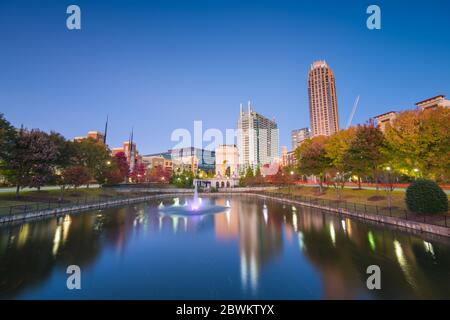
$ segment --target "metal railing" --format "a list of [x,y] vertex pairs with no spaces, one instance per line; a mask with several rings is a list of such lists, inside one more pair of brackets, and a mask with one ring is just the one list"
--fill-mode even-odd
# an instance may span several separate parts
[[122,203],[131,203],[140,199],[152,196],[157,196],[154,194],[148,194],[144,195],[119,195],[111,197],[81,197],[75,200],[65,202],[61,201],[50,200],[46,202],[34,202],[17,205],[0,207],[0,218],[7,216],[22,215],[32,213],[50,211],[56,209],[63,209],[66,211],[77,210],[81,207],[106,207],[119,202]]
[[428,224],[446,227],[450,227],[450,217],[449,213],[443,214],[428,214],[428,215],[413,213],[403,208],[373,205],[362,203],[349,202],[344,200],[335,200],[325,199],[307,196],[297,195],[291,193],[275,192],[251,192],[254,193],[289,200],[303,202],[310,205],[319,206],[326,209],[333,210],[344,210],[351,213],[393,217],[405,220],[425,223]]

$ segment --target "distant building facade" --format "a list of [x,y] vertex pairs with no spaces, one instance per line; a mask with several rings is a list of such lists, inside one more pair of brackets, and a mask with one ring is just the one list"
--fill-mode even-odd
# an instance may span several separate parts
[[309,72],[308,81],[309,109],[310,113],[311,131],[313,136],[323,135],[328,136],[333,134],[339,131],[339,122],[337,96],[336,93],[334,73],[325,61],[317,61],[312,64]]
[[295,150],[289,151],[288,151],[287,147],[283,146],[282,151],[282,166],[284,167],[291,166],[295,166],[297,165],[297,161],[295,155]]
[[75,141],[82,141],[88,139],[92,139],[103,143],[105,141],[105,137],[104,133],[97,131],[89,131],[87,135],[88,136],[78,136],[73,139]]
[[296,129],[291,131],[292,150],[294,150],[299,146],[300,146],[303,141],[310,138],[311,136],[311,132],[309,128],[303,128],[299,129]]
[[[445,99],[445,95],[439,95],[421,101],[416,103],[417,110],[421,111],[430,110],[434,109],[438,107],[450,108],[450,100]],[[388,123],[392,125],[399,113],[395,111],[390,111],[374,117],[373,117],[381,131],[384,132]]]
[[439,107],[443,107],[450,108],[450,100],[445,99],[445,95],[439,95],[424,100],[416,103],[416,105],[419,109],[424,110],[433,109]]
[[169,153],[174,164],[182,165],[186,165],[190,166],[193,173],[197,173],[197,170],[202,170],[206,172],[215,172],[215,151],[208,150],[192,147],[187,147],[185,148],[180,148],[169,150]]
[[130,168],[130,171],[133,171],[135,167],[141,163],[142,163],[142,157],[139,153],[137,149],[136,144],[129,141],[125,141],[122,147],[113,148],[111,151],[112,151],[112,155],[114,156],[120,152],[124,153]]
[[215,170],[216,176],[223,177],[227,176],[232,177],[239,177],[239,154],[238,149],[236,145],[219,145],[215,151]]
[[387,124],[391,124],[391,126],[393,122],[397,116],[397,112],[393,111],[392,111],[385,113],[374,117],[374,118],[376,121],[377,125],[382,132],[384,132]]
[[147,170],[151,170],[159,167],[165,170],[165,171],[172,172],[173,170],[173,164],[170,153],[160,153],[162,154],[144,155],[142,156],[142,160]]
[[258,166],[271,163],[278,158],[279,150],[279,135],[278,126],[276,122],[265,117],[253,111],[251,104],[249,101],[247,112],[243,111],[242,103],[240,106],[240,113],[238,123],[237,145],[239,153],[239,163],[241,171],[249,166],[254,169]]

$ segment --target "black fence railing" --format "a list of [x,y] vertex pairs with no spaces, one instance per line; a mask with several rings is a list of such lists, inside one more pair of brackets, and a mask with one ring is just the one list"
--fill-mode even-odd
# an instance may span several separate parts
[[81,197],[75,200],[67,201],[67,202],[51,200],[47,202],[35,202],[10,206],[6,206],[0,207],[0,217],[11,216],[21,214],[25,214],[44,211],[48,211],[56,209],[71,209],[75,210],[83,206],[99,207],[108,206],[119,201],[122,203],[132,202],[150,196],[150,195],[118,195],[110,197]]
[[336,209],[342,209],[352,213],[372,215],[379,215],[393,217],[410,221],[422,222],[433,225],[448,227],[450,227],[450,214],[420,214],[409,212],[407,209],[390,206],[380,206],[361,203],[350,202],[343,200],[337,200],[325,199],[288,193],[278,192],[263,191],[261,192],[251,192],[273,197],[302,202],[312,205],[318,206],[333,210]]

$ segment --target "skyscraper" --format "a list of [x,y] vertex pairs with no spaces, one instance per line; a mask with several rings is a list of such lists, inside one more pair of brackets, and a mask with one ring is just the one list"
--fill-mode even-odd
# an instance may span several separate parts
[[238,122],[238,132],[237,136],[239,155],[239,164],[241,169],[251,166],[254,170],[258,166],[271,163],[278,158],[279,147],[279,135],[277,123],[253,111],[251,104],[249,101],[247,113],[243,111],[242,103],[240,106],[240,114]]
[[317,61],[312,64],[309,72],[308,83],[309,104],[310,114],[311,130],[313,136],[322,135],[330,135],[338,131],[339,131],[339,122],[337,101],[335,83],[335,78],[333,72],[326,63],[325,61]]
[[299,129],[296,129],[291,131],[292,150],[294,150],[306,139],[310,138],[311,134],[310,129],[308,128],[303,128]]

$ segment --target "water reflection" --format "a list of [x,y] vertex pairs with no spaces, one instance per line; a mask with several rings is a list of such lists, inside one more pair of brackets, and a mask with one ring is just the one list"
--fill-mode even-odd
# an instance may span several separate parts
[[[179,217],[158,215],[158,202],[92,212],[78,215],[70,215],[0,228],[0,298],[73,298],[65,288],[65,268],[71,264],[77,264],[84,270],[92,270],[85,273],[86,281],[94,285],[83,290],[81,298],[279,298],[371,299],[410,298],[450,298],[449,282],[450,274],[450,245],[447,239],[428,236],[419,237],[403,232],[324,213],[307,208],[290,206],[270,201],[266,202],[244,197],[214,198],[217,205],[227,207],[223,213],[207,216]],[[366,287],[366,267],[372,264],[380,265],[382,275],[382,291],[369,291]],[[185,198],[163,200],[163,205],[185,203]],[[126,274],[126,281],[109,281]]]

